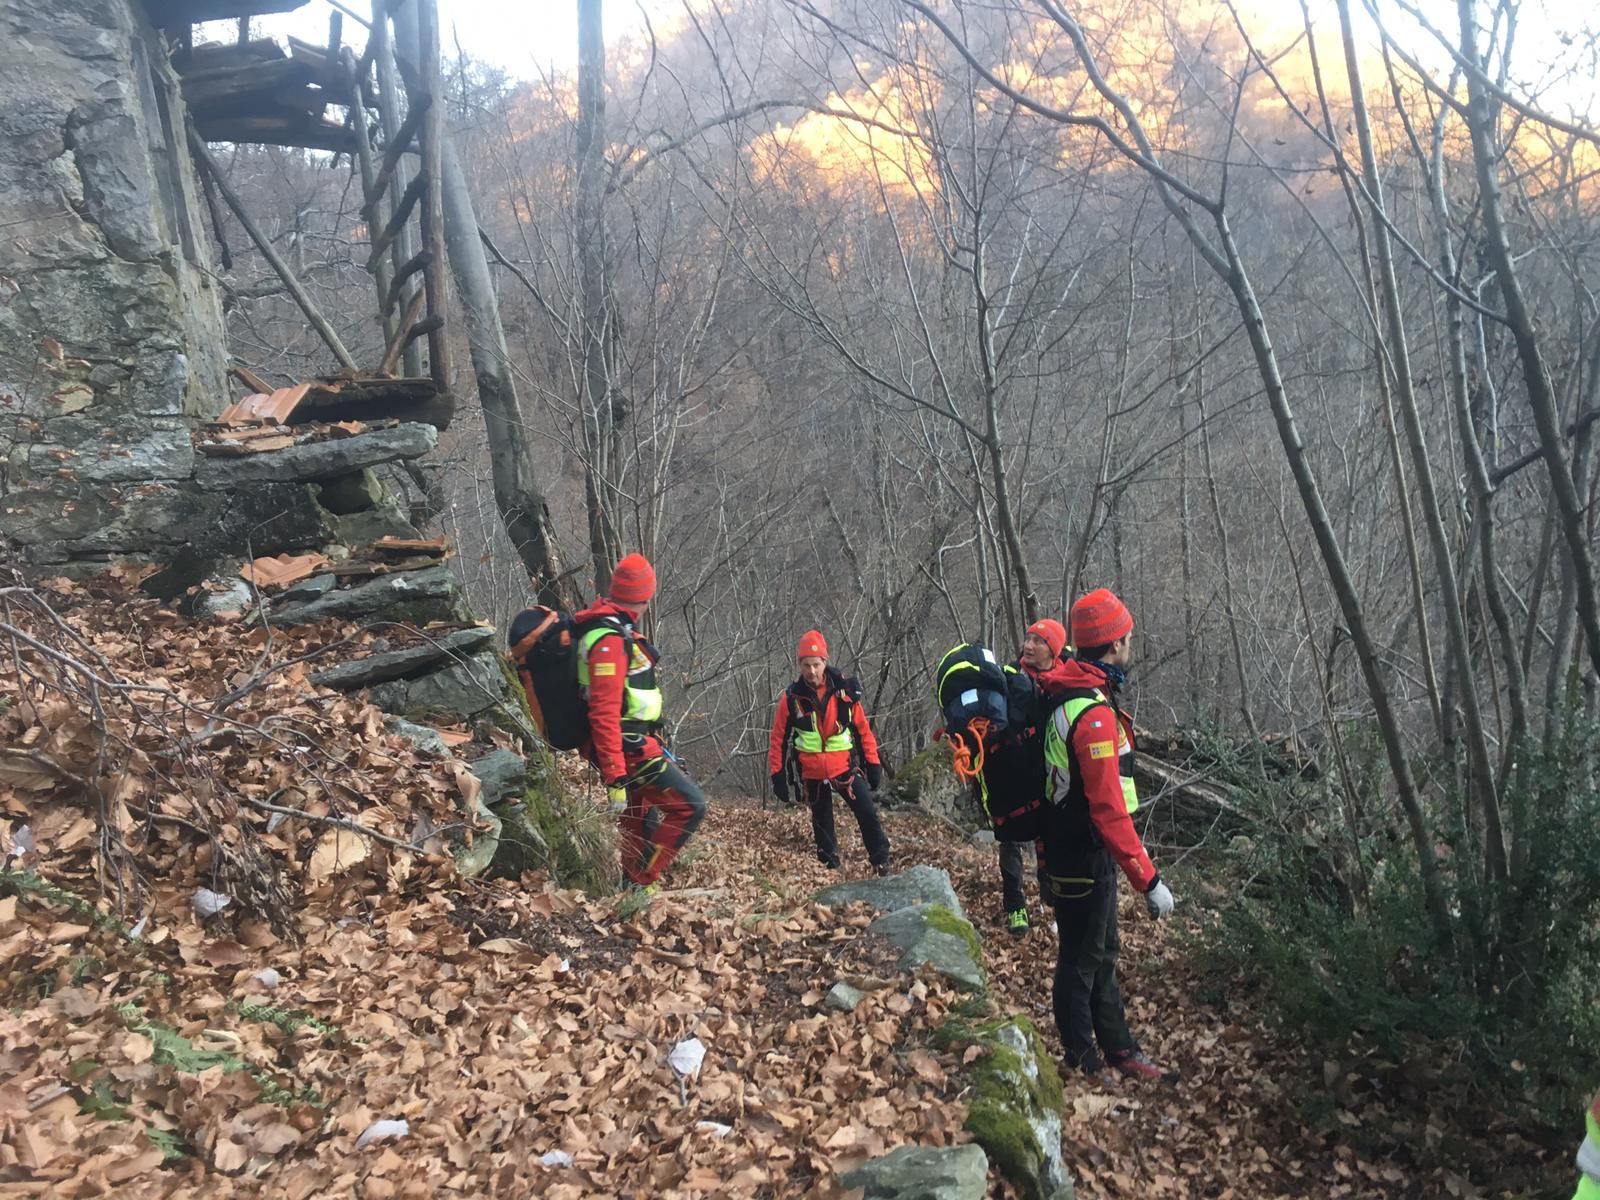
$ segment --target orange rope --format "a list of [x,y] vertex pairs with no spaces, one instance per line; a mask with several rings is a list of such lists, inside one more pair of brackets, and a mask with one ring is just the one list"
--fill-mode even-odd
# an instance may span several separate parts
[[985,760],[984,741],[990,729],[989,719],[982,717],[975,717],[968,723],[967,730],[974,745],[969,747],[967,737],[946,735],[952,743],[953,769],[959,779],[969,782],[981,775]]

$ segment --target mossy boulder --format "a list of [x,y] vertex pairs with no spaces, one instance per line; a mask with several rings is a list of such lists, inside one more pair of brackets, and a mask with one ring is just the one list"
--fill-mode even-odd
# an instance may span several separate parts
[[921,864],[889,877],[848,881],[822,889],[816,896],[817,903],[830,906],[854,902],[864,902],[881,911],[893,911],[927,903],[940,904],[959,916],[965,916],[947,872],[939,868]]
[[578,888],[594,896],[614,889],[618,867],[615,822],[610,813],[565,789],[551,752],[542,746],[531,749],[524,758],[525,789],[494,807],[501,824],[498,849],[488,873],[495,877],[516,878],[526,871],[544,870],[564,886]]
[[898,966],[903,970],[914,970],[925,963],[962,990],[981,993],[987,985],[982,963],[982,943],[972,925],[946,905],[929,903],[896,910],[879,917],[868,928],[868,933],[883,936],[902,951]]
[[964,830],[971,830],[984,826],[985,822],[971,786],[955,776],[950,748],[942,742],[933,742],[919,751],[898,769],[891,783],[883,789],[880,798],[886,805],[914,807],[951,821]]
[[863,1200],[981,1200],[987,1193],[987,1159],[981,1147],[969,1144],[955,1147],[932,1147],[902,1146],[880,1158],[871,1160],[841,1177],[840,1182],[847,1188],[862,1190]]
[[942,1027],[935,1040],[945,1046],[963,1042],[980,1046],[985,1053],[973,1063],[966,1128],[1008,1179],[1030,1200],[1072,1200],[1075,1190],[1060,1158],[1062,1085],[1054,1064],[1035,1027],[1026,1016],[1016,1015],[977,1025],[951,1020]]

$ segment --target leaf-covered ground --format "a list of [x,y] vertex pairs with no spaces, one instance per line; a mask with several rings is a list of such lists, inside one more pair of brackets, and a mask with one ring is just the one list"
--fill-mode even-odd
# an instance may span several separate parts
[[[963,999],[932,980],[897,976],[887,950],[862,936],[865,911],[820,909],[809,898],[830,876],[812,858],[803,816],[722,796],[661,897],[639,914],[528,878],[520,884],[461,881],[428,832],[461,821],[461,787],[449,765],[420,758],[359,701],[310,689],[295,659],[355,632],[330,628],[266,640],[226,626],[196,626],[110,585],[46,593],[57,619],[13,593],[2,616],[58,656],[25,644],[0,689],[0,1195],[122,1196],[787,1196],[839,1194],[839,1171],[902,1143],[963,1142],[962,1050],[936,1051],[931,1032]],[[1068,1078],[1063,1152],[1084,1197],[1486,1196],[1444,1162],[1501,1163],[1508,1177],[1538,1169],[1542,1153],[1508,1129],[1465,1120],[1446,1091],[1373,1090],[1374,1065],[1329,1063],[1268,1026],[1248,994],[1205,1004],[1180,927],[1155,927],[1125,902],[1123,973],[1132,1019],[1148,1051],[1185,1073],[1176,1089]],[[1030,1014],[1055,1047],[1048,1002],[1056,947],[1047,918],[1020,941],[999,932],[995,856],[912,814],[889,815],[898,863],[946,866],[984,937],[997,1001]],[[869,993],[850,1014],[823,1008],[824,991],[843,977]],[[697,1074],[680,1080],[667,1055],[692,1037],[706,1049]],[[846,817],[847,872],[866,868]]]

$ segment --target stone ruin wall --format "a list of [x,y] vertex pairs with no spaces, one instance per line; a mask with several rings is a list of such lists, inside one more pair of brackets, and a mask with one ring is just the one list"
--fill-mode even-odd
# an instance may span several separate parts
[[83,0],[52,6],[33,0],[0,0],[0,454],[0,532],[28,563],[44,564],[174,548],[217,507],[190,485],[196,463],[190,430],[227,403],[225,331],[195,173],[184,147],[184,110],[162,37],[129,0]]
[[[455,578],[437,555],[373,572],[359,567],[376,539],[419,536],[372,468],[422,456],[437,445],[438,429],[419,422],[378,421],[358,436],[335,438],[296,427],[291,447],[240,457],[210,457],[195,448],[230,401],[227,340],[204,203],[185,139],[186,112],[165,41],[134,0],[0,0],[0,565],[32,574],[88,574],[121,559],[160,564],[144,589],[208,617],[292,625],[332,619],[373,625],[383,631],[362,652],[311,679],[320,686],[367,694],[424,753],[451,755],[434,730],[405,720],[491,724],[527,739],[530,734],[494,646],[496,632],[472,623]],[[545,849],[536,831],[524,828],[516,844],[501,841],[501,819],[485,806],[519,799],[531,782],[520,755],[486,748],[486,734],[462,750],[485,789],[473,808],[479,836],[461,857],[468,874],[487,869],[498,854]],[[254,556],[317,551],[330,561],[324,572],[286,589],[256,591],[241,579],[241,564]]]

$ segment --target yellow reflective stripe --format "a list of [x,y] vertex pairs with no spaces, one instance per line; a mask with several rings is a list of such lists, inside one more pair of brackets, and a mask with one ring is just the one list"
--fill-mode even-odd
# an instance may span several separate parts
[[1128,776],[1122,776],[1121,781],[1122,791],[1126,809],[1129,814],[1133,814],[1138,810],[1139,804],[1135,780]]
[[797,730],[794,734],[794,746],[800,753],[824,753],[848,751],[854,746],[852,737],[848,730],[836,733],[825,740],[814,730]]
[[961,662],[954,665],[942,673],[939,683],[939,690],[942,695],[944,683],[957,672],[962,670],[979,671],[978,665],[970,662]]
[[657,689],[637,689],[626,685],[623,719],[650,722],[659,721],[663,710],[663,694]]

